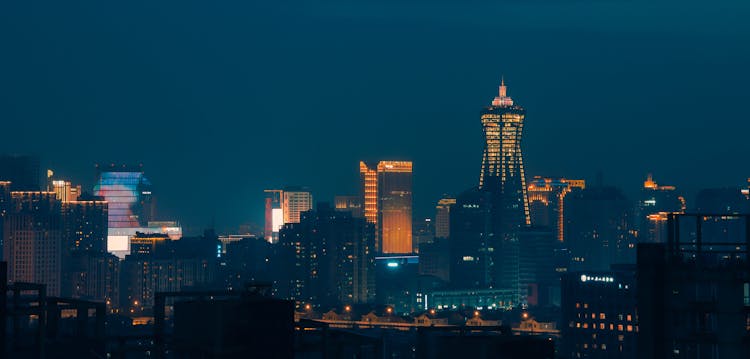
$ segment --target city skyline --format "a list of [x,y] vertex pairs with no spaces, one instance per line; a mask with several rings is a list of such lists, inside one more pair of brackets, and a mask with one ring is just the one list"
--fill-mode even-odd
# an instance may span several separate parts
[[[622,188],[633,199],[646,173],[653,172],[662,182],[680,185],[690,199],[699,188],[730,186],[743,182],[742,154],[750,151],[742,136],[750,125],[742,119],[750,74],[745,65],[750,55],[742,40],[750,32],[740,19],[750,10],[742,1],[720,2],[739,15],[726,20],[717,7],[707,11],[696,2],[681,2],[682,16],[673,18],[671,4],[586,2],[570,7],[544,2],[531,12],[526,4],[512,2],[459,4],[443,2],[426,12],[405,4],[366,2],[359,6],[314,8],[306,3],[291,9],[282,4],[236,4],[223,6],[162,4],[111,11],[111,5],[85,2],[79,6],[52,5],[42,12],[30,4],[10,3],[0,22],[7,51],[18,55],[1,58],[0,114],[11,136],[0,143],[1,153],[35,153],[60,176],[90,188],[95,182],[94,162],[141,163],[159,191],[160,205],[168,216],[205,228],[216,218],[218,227],[230,228],[247,221],[261,222],[264,208],[249,204],[262,203],[262,189],[292,184],[308,185],[320,200],[355,191],[359,160],[395,158],[414,161],[414,211],[420,217],[431,215],[434,202],[445,192],[456,192],[475,183],[481,147],[476,114],[494,92],[502,73],[529,112],[523,141],[527,176],[582,178],[593,184],[600,169],[606,182]],[[365,141],[370,136],[389,136],[387,148]],[[502,22],[496,20],[503,11],[519,15]],[[173,23],[165,27],[159,14],[170,14]],[[189,202],[180,196],[187,191],[194,193]],[[317,173],[331,173],[333,179],[318,177]],[[88,6],[100,16],[79,10]],[[646,7],[648,11],[633,11],[630,6]],[[87,28],[101,29],[81,37]],[[40,25],[27,32],[28,24]],[[629,31],[634,23],[641,31]]]

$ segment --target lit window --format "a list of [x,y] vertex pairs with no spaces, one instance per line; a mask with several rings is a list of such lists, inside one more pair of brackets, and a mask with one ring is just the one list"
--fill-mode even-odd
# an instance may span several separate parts
[[599,328],[599,329],[603,329],[601,330],[605,329],[605,323],[600,323]]
[[606,319],[606,317],[605,313],[601,313],[600,312],[599,319]]
[[617,329],[619,330],[617,331],[622,331],[624,330],[624,326],[622,324],[618,324]]
[[627,316],[627,321],[632,321],[632,317],[629,313]]
[[627,325],[627,330],[628,332],[632,332],[633,328],[633,326],[631,325]]

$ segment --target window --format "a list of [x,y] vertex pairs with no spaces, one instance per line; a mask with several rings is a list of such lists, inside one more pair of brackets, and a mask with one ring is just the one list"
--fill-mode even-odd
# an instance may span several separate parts
[[599,319],[606,319],[606,317],[605,313],[600,313],[599,315]]

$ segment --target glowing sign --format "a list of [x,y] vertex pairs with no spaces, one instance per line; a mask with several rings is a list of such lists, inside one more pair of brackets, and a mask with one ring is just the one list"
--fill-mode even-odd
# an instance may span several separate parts
[[611,283],[615,280],[614,279],[613,277],[605,276],[591,276],[584,274],[582,274],[580,278],[581,282],[600,282]]

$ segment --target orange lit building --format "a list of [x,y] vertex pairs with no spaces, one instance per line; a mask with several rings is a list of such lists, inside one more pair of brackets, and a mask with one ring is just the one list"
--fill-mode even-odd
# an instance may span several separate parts
[[562,178],[544,178],[539,176],[535,176],[528,185],[527,189],[530,211],[531,224],[535,226],[541,226],[553,228],[557,241],[564,242],[564,199],[567,194],[573,190],[578,189],[585,189],[585,180],[574,180]]
[[368,222],[375,224],[376,230],[376,251],[383,253],[412,253],[412,161],[382,161],[374,163],[367,163],[361,160],[360,165],[361,188],[364,207],[364,215]]
[[525,109],[515,103],[507,94],[507,88],[502,80],[499,93],[488,107],[481,113],[481,119],[485,140],[478,188],[490,191],[500,198],[499,208],[501,221],[501,231],[508,235],[526,225],[530,225],[529,207],[526,190],[525,177],[521,144],[525,113]]

